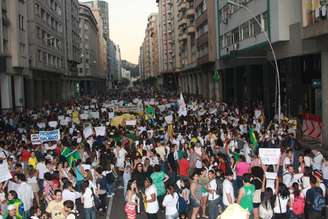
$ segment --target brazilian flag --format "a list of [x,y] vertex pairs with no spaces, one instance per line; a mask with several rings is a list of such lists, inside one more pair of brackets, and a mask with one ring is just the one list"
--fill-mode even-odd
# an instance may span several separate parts
[[61,155],[67,159],[65,160],[67,160],[70,167],[72,167],[72,166],[76,161],[81,159],[80,154],[77,150],[72,151],[71,148],[67,147],[65,147],[62,152]]
[[216,70],[213,75],[213,81],[218,82],[220,79],[220,75],[218,70]]
[[154,107],[153,107],[149,105],[146,107],[146,113],[150,118],[154,118],[155,116],[155,111]]
[[258,144],[256,136],[254,132],[254,128],[250,128],[249,132],[250,142],[253,147],[253,149],[257,148]]

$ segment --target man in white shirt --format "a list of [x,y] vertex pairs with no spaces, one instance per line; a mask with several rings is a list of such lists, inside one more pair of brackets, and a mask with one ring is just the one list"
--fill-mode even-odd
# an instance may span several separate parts
[[291,164],[287,166],[287,168],[286,172],[283,173],[283,183],[289,188],[293,187],[292,186],[293,181],[294,183],[294,168]]
[[25,218],[29,218],[30,216],[30,209],[31,209],[33,205],[34,193],[33,193],[31,185],[30,185],[26,183],[26,176],[23,174],[18,174],[18,185],[17,190],[18,198],[23,202],[24,206],[24,214]]
[[218,206],[221,202],[222,198],[217,194],[221,191],[217,191],[218,188],[216,179],[216,175],[214,171],[215,170],[209,170],[208,176],[210,181],[207,187],[207,190],[209,194],[208,198],[209,214],[209,219],[216,219],[218,215]]
[[152,184],[152,180],[148,178],[147,178],[144,183],[145,188],[144,202],[146,202],[146,208],[145,210],[147,214],[148,218],[157,218],[156,216],[159,209],[159,206],[157,198],[157,192],[156,187]]
[[225,208],[234,203],[235,202],[235,198],[234,193],[232,182],[233,178],[233,173],[231,172],[232,173],[227,173],[227,174],[223,183],[223,203]]
[[41,192],[42,191],[43,191],[44,178],[44,174],[49,171],[47,167],[43,158],[37,163],[36,168],[37,172],[38,170],[38,184]]
[[321,170],[322,165],[324,158],[321,152],[317,150],[312,150],[313,155],[314,154],[312,166],[313,168],[313,170]]

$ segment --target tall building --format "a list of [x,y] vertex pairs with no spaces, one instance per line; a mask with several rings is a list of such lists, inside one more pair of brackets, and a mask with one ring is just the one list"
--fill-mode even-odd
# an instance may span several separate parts
[[28,97],[27,103],[31,103],[31,106],[39,106],[47,102],[53,103],[61,100],[62,94],[62,77],[68,76],[67,72],[65,72],[66,55],[65,36],[65,6],[64,2],[58,0],[44,1],[32,0],[27,4],[28,8],[27,28],[28,36],[28,45],[29,67],[30,67],[32,80],[31,79],[27,85]]
[[[328,44],[326,38],[328,34],[327,7],[328,1],[289,0],[291,1],[272,1],[248,0],[246,1],[234,1],[245,5],[241,7],[219,1],[219,48],[218,52],[220,59],[219,64],[223,85],[223,94],[225,99],[238,104],[245,102],[249,104],[256,102],[262,102],[267,116],[272,118],[278,111],[278,103],[277,74],[279,73],[280,82],[281,108],[283,114],[292,117],[298,115],[303,115],[305,120],[310,120],[317,124],[314,133],[320,133],[314,137],[326,147],[328,146],[328,66]],[[278,68],[275,67],[275,60],[273,51],[276,57]],[[268,42],[272,44],[271,48]]]
[[172,88],[176,86],[176,69],[180,69],[179,45],[177,32],[178,28],[178,15],[177,0],[155,0],[158,4],[158,17],[159,27],[158,42],[159,46],[158,50],[160,59],[159,62],[159,71],[161,75],[160,79],[163,80],[159,83],[163,85],[165,80],[167,87]]
[[144,72],[144,58],[143,45],[142,45],[139,50],[138,67],[139,65],[139,74],[142,79],[145,79]]
[[116,72],[118,80],[121,80],[122,79],[122,75],[121,68],[122,70],[121,59],[121,54],[120,47],[117,43],[115,46],[116,49],[115,50],[116,54],[115,55],[116,58],[117,72]]
[[0,22],[0,104],[2,112],[15,108],[18,109],[22,109],[25,105],[27,96],[23,94],[28,87],[24,86],[29,76],[28,71],[29,62],[28,39],[27,35],[28,25],[27,2],[16,0],[0,0],[0,18],[2,18],[2,22]]
[[99,31],[96,19],[90,8],[86,5],[80,4],[79,6],[80,24],[79,22],[80,29],[81,43],[80,48],[81,46],[81,64],[79,64],[79,77],[80,81],[79,86],[79,91],[81,95],[95,95],[97,86],[98,72],[99,68],[97,64],[100,60],[99,55],[99,44],[98,39],[99,35]]
[[102,26],[103,36],[106,40],[110,39],[109,34],[109,9],[108,4],[106,1],[102,0],[95,0],[91,1],[87,1],[82,3],[92,8],[96,8],[99,9],[101,18],[102,18],[103,25]]
[[145,36],[144,41],[142,46],[143,60],[142,66],[143,70],[143,74],[144,78],[159,76],[159,57],[158,32],[159,28],[158,23],[158,15],[157,13],[153,13],[148,17],[148,21],[147,26],[145,32]]

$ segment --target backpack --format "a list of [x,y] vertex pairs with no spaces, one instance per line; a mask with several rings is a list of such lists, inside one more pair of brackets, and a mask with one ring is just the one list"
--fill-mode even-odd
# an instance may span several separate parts
[[321,193],[317,192],[315,192],[315,197],[313,201],[312,206],[313,210],[316,211],[320,212],[322,209],[323,208],[325,207],[325,199]]
[[299,196],[296,198],[295,196],[294,201],[292,206],[293,212],[296,215],[303,215],[304,213],[305,202],[304,197],[300,196]]
[[217,177],[216,180],[217,187],[215,192],[216,192],[217,195],[222,196],[223,194],[223,183],[224,179],[221,177]]
[[108,183],[113,183],[115,181],[115,177],[113,173],[111,172],[110,172],[106,174],[106,179]]
[[179,214],[186,213],[188,210],[188,205],[186,200],[178,193],[177,192],[178,196],[178,200],[176,208],[177,206],[177,210]]

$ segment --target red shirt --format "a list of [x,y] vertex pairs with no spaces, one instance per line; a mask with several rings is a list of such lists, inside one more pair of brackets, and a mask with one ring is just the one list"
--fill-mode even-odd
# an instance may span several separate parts
[[182,176],[188,177],[189,163],[187,159],[182,159],[180,160],[179,161],[179,175]]
[[31,153],[27,150],[23,150],[21,156],[22,161],[28,162],[29,157],[30,159]]

